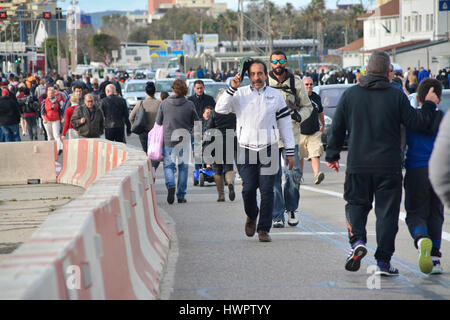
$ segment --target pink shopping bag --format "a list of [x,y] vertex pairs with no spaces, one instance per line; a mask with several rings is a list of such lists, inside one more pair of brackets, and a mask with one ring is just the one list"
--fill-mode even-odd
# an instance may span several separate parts
[[163,159],[163,149],[164,133],[163,126],[159,125],[155,122],[154,127],[149,131],[148,138],[148,147],[147,154],[150,159],[154,161],[162,161]]

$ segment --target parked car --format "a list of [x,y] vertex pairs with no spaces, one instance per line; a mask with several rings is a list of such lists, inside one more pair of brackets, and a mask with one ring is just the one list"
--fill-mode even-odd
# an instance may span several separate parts
[[171,72],[170,74],[169,72],[168,78],[173,78],[177,79],[186,80],[186,77],[184,73],[180,72]]
[[[450,89],[444,89],[442,92],[442,100],[440,104],[438,105],[438,109],[442,110],[444,113],[448,111],[450,108]],[[408,96],[410,102],[413,107],[417,108],[419,105],[417,101],[417,92],[415,93],[413,93]]]
[[[251,84],[250,80],[249,80],[248,76],[244,76],[244,77],[241,83],[240,87],[246,86]],[[231,84],[232,77],[228,77],[230,78],[227,78],[225,82],[227,85],[227,87],[232,85]]]
[[[217,96],[221,89],[227,90],[225,89],[228,88],[228,84],[221,82],[216,82],[212,81],[214,82],[204,82],[205,86],[204,93],[205,94],[212,96],[215,100],[217,100]],[[194,94],[194,83],[191,83],[189,87],[188,96],[190,96]]]
[[[325,122],[325,129],[322,135],[322,143],[326,149],[328,133],[331,128],[332,121],[338,103],[344,91],[355,84],[334,84],[332,85],[322,85],[314,87],[313,91],[320,96],[324,112]],[[348,138],[347,136],[344,143],[344,147],[347,147]]]
[[138,101],[143,100],[146,98],[145,88],[148,81],[149,80],[129,80],[125,82],[122,92],[123,97],[126,101],[129,109],[132,110],[134,107],[138,102]]
[[156,92],[155,93],[155,97],[156,99],[160,99],[160,96],[161,92],[165,91],[169,93],[169,95],[172,95],[172,87],[171,89],[172,83],[177,79],[175,78],[162,78],[158,79],[154,79]]

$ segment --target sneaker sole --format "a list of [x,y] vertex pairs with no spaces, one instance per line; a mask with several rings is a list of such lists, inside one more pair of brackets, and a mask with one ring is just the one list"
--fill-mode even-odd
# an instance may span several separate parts
[[390,277],[395,276],[399,276],[399,273],[391,273],[379,270],[374,273],[377,276]]
[[280,224],[275,224],[274,223],[273,228],[284,228],[284,225]]
[[359,270],[360,266],[361,260],[367,253],[367,249],[363,246],[359,246],[354,250],[353,257],[346,262],[345,269],[348,271],[355,272]]
[[430,274],[442,274],[443,272],[443,270],[441,269],[437,269],[439,270],[432,270]]
[[289,222],[288,220],[288,225],[290,226],[294,226],[298,225],[299,221],[295,222]]
[[324,179],[324,173],[322,172],[320,173],[319,173],[316,181],[315,182],[316,185],[320,184]]
[[431,258],[432,242],[431,240],[427,238],[423,238],[420,242],[419,249],[419,255],[418,264],[420,271],[426,274],[430,274],[433,268],[433,262]]

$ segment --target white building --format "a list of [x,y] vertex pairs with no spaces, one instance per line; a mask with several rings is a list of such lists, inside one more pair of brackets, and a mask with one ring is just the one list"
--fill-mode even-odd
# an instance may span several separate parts
[[[363,45],[360,50],[360,60],[363,65],[367,64],[370,54],[376,50],[386,51],[391,55],[392,61],[401,65],[404,70],[408,67],[417,68],[423,66],[435,73],[442,67],[450,66],[450,44],[449,40],[450,22],[450,11],[439,11],[439,0],[390,0],[359,18],[364,24],[364,36]],[[345,59],[345,55],[351,53],[340,47]]]
[[120,60],[117,61],[116,64],[122,66],[135,67],[146,67],[151,64],[150,49],[150,45],[143,43],[121,43],[120,52]]
[[354,67],[359,67],[364,65],[363,56],[361,53],[361,49],[362,51],[364,47],[364,38],[360,38],[356,40],[343,47],[336,50],[338,53],[342,52],[343,62],[343,68]]
[[138,26],[147,26],[149,23],[149,16],[147,12],[138,14],[137,13],[127,12],[126,15],[127,19]]

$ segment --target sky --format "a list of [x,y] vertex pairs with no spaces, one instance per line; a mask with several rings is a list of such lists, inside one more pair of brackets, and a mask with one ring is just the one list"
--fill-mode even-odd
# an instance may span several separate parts
[[[80,10],[88,13],[90,12],[94,12],[110,10],[122,10],[126,11],[143,10],[147,10],[147,0],[135,0],[131,1],[115,0],[98,0],[94,1],[90,0],[79,0]],[[288,2],[292,3],[296,9],[307,6],[310,2],[310,0],[271,0],[278,6],[284,6]],[[238,4],[238,0],[215,0],[215,2],[225,2],[228,4],[228,8],[232,10],[237,10]],[[65,0],[63,1],[59,0],[58,2],[64,11],[70,4],[70,0]],[[326,4],[328,8],[335,8],[336,0],[326,0]],[[346,0],[340,2],[347,3],[351,3],[355,0]]]

